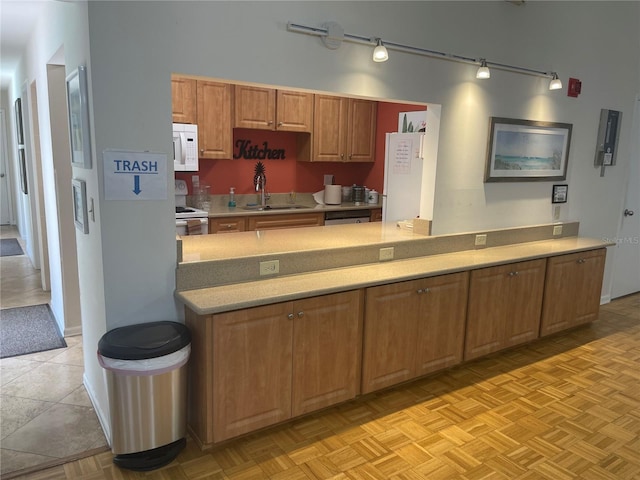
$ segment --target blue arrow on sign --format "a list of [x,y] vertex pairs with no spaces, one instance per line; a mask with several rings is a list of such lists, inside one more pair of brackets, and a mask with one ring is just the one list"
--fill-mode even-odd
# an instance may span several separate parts
[[141,192],[140,185],[140,176],[138,175],[134,175],[134,187],[133,191],[137,196]]

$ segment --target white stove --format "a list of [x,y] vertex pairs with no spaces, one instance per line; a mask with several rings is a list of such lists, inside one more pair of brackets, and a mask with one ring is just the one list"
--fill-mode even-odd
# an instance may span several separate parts
[[[186,197],[188,193],[186,182],[183,180],[175,180],[176,228],[176,233],[181,236],[186,235],[197,235],[208,234],[208,212],[197,208],[186,206]],[[194,222],[199,221],[199,226]]]
[[191,207],[176,206],[176,219],[201,218],[208,218],[208,212],[198,209]]

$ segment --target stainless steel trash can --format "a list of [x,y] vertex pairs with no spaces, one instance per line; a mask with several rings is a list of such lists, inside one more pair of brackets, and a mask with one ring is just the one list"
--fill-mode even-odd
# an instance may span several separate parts
[[189,358],[191,336],[186,326],[177,322],[161,321],[122,327],[109,331],[100,339],[98,347],[98,360],[106,372],[111,422],[111,448],[115,456],[113,460],[116,465],[127,469],[145,471],[158,468],[171,462],[186,444],[187,364]]

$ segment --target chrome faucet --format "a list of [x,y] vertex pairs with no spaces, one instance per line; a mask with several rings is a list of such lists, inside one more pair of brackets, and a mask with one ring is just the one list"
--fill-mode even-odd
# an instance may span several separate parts
[[265,176],[260,174],[257,178],[256,184],[255,188],[256,192],[260,191],[260,204],[263,209],[266,205],[266,203],[267,197],[265,193]]

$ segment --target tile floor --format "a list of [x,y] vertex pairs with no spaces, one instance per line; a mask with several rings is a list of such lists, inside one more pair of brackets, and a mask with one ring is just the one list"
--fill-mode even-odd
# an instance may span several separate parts
[[[103,432],[83,384],[83,353],[81,336],[65,337],[68,347],[0,360],[0,475],[3,479],[13,477],[12,473],[44,467],[108,449]],[[40,288],[40,273],[34,270],[27,256],[0,257],[0,309],[48,303],[51,295]],[[1,226],[0,238],[17,238],[25,250],[24,242],[18,237],[16,228]]]

